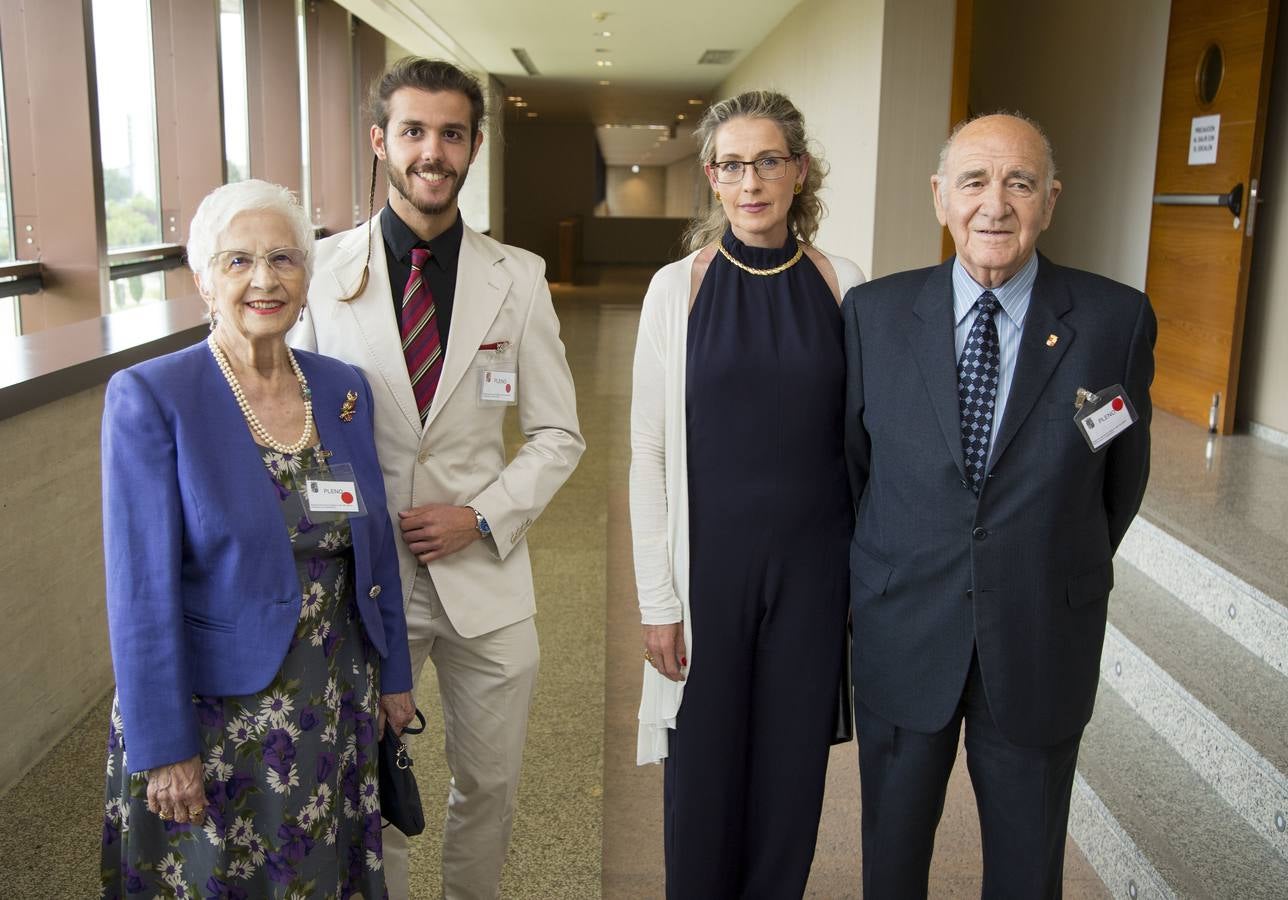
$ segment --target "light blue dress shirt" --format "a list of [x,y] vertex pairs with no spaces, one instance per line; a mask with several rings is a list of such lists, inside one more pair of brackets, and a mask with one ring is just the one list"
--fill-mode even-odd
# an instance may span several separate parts
[[[999,310],[995,315],[999,341],[999,375],[990,440],[990,456],[998,435],[1014,374],[1024,322],[1030,303],[1031,295],[1038,268],[1037,252],[1008,280],[992,291],[999,303]],[[981,295],[988,289],[979,285],[967,272],[958,256],[952,268],[956,359],[960,360],[970,331],[978,314],[975,304]]]

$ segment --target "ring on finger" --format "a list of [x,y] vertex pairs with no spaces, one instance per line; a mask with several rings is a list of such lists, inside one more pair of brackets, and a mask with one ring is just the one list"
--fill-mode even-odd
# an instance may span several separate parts
[[653,664],[654,658],[650,650],[646,648],[643,653],[644,660]]
[[161,819],[165,821],[172,821],[174,817],[173,813],[169,811],[163,810],[158,813],[158,814]]

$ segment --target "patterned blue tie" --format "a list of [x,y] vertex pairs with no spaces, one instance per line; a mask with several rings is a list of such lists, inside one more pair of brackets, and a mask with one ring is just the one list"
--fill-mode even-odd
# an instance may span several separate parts
[[999,302],[991,291],[984,291],[975,304],[979,311],[967,338],[957,369],[962,448],[966,474],[973,492],[978,495],[988,460],[1000,361],[998,331],[993,317]]

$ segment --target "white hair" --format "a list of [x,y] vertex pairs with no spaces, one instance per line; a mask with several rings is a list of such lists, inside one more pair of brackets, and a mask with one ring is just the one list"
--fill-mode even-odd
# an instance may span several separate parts
[[257,179],[250,179],[228,184],[215,189],[203,198],[190,224],[186,249],[189,267],[197,276],[203,289],[210,290],[210,262],[217,250],[218,239],[236,216],[244,212],[265,211],[278,213],[289,225],[294,235],[295,246],[305,252],[305,273],[311,277],[315,237],[311,220],[292,192],[283,186]]
[[1055,163],[1053,147],[1044,130],[1038,122],[1022,113],[1003,110],[972,116],[958,123],[951,131],[949,136],[942,146],[939,154],[937,174],[940,179],[941,199],[943,194],[948,155],[957,136],[967,126],[983,118],[999,116],[1015,119],[1031,127],[1039,138],[1043,148],[1046,166],[1046,173],[1044,181],[1046,195],[1050,194],[1057,171]]

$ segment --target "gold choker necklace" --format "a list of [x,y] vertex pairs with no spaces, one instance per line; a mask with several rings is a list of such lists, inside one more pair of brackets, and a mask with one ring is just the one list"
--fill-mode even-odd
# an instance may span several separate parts
[[736,259],[721,243],[717,245],[720,252],[727,260],[740,269],[750,274],[760,276],[769,276],[778,274],[791,268],[802,258],[804,251],[803,246],[798,244],[797,251],[793,257],[781,265],[767,269],[757,269],[749,266]]
[[314,427],[310,389],[303,373],[292,351],[287,347],[288,359],[299,384],[304,402],[305,421],[303,433],[295,443],[288,445],[278,442],[269,434],[252,409],[232,369],[230,362],[212,334],[207,339],[207,343],[221,372],[228,384],[248,425],[258,442],[284,455],[292,455],[301,451],[307,446]]

